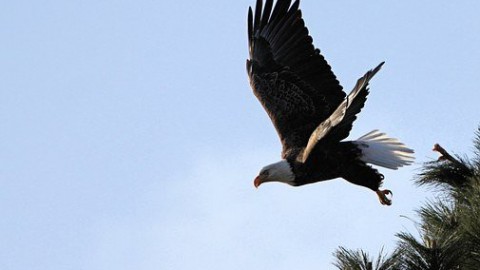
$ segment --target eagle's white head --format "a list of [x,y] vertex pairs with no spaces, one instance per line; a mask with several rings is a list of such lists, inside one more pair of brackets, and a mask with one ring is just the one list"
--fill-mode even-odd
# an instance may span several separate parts
[[295,176],[289,163],[287,160],[281,160],[281,161],[271,164],[262,168],[259,174],[254,181],[254,185],[257,189],[263,182],[280,182],[292,185],[295,185]]

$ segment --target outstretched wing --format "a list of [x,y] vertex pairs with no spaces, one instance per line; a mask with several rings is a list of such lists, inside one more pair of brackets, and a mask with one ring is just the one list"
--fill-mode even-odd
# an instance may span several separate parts
[[356,118],[356,114],[360,112],[364,105],[368,94],[368,84],[375,74],[380,70],[384,63],[382,62],[376,67],[368,72],[358,80],[355,86],[349,95],[341,103],[334,112],[313,131],[306,146],[301,160],[305,163],[310,153],[321,141],[325,143],[332,141],[338,142],[348,137],[350,131],[353,123]]
[[330,67],[318,49],[314,48],[311,38],[302,18],[298,0],[291,5],[291,0],[277,0],[274,8],[272,0],[266,0],[264,8],[262,0],[257,0],[255,14],[249,8],[248,21],[248,34],[250,58],[247,62],[247,70],[254,93],[257,97],[269,115],[280,137],[283,147],[283,158],[292,157],[305,147],[311,134],[320,123],[327,119],[345,98],[345,94]]

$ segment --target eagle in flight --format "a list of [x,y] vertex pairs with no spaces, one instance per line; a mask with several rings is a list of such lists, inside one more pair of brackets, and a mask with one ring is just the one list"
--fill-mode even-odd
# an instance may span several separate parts
[[384,176],[369,164],[394,169],[413,163],[415,152],[399,141],[376,130],[372,131],[356,140],[345,141],[358,114],[364,106],[369,92],[368,83],[382,67],[383,62],[359,79],[350,94],[346,95],[331,69],[319,50],[313,46],[312,39],[305,25],[299,5],[299,0],[277,0],[274,7],[273,0],[257,0],[254,13],[249,7],[248,18],[248,30],[249,58],[246,64],[247,72],[253,92],[263,106],[274,125],[282,143],[282,160],[264,167],[254,181],[255,188],[266,182],[281,182],[294,186],[298,186],[338,178],[343,178],[352,183],[366,187],[376,192],[382,205],[391,205],[391,191],[380,189]]

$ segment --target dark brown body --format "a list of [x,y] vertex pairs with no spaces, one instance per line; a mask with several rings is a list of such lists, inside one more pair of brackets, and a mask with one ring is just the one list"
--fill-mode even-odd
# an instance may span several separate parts
[[383,175],[360,159],[362,154],[361,150],[352,142],[341,142],[328,148],[315,149],[311,156],[306,163],[299,162],[295,160],[288,160],[295,175],[295,185],[299,186],[338,178],[342,178],[352,183],[370,188],[374,191],[378,190],[383,180]]

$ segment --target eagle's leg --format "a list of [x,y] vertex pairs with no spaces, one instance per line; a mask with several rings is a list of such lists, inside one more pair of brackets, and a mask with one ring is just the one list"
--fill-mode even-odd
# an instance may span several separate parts
[[376,191],[376,192],[379,198],[381,204],[384,205],[390,205],[392,204],[392,200],[387,197],[387,195],[393,195],[393,194],[389,189],[381,190],[380,189]]

